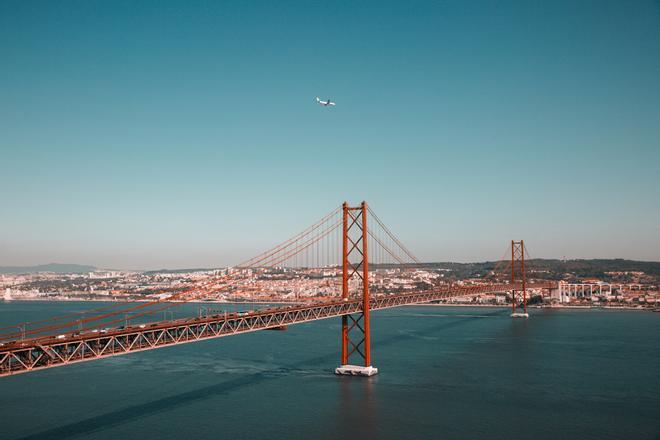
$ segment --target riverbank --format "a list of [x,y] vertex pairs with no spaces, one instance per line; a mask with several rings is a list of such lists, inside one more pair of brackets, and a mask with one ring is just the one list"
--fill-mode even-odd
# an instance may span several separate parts
[[[58,297],[56,298],[19,298],[8,300],[0,300],[0,304],[25,301],[28,302],[49,302],[56,303],[60,302],[64,303],[69,302],[91,302],[141,303],[154,302],[154,299],[126,299],[90,298],[68,298]],[[599,306],[577,305],[554,305],[529,305],[528,309],[597,309],[620,310],[645,311],[660,311],[660,309],[652,307],[632,306]],[[307,302],[297,301],[233,301],[211,300],[192,300],[188,301],[170,301],[171,303],[192,304],[243,304],[266,305],[272,304],[283,305],[300,305],[307,304]],[[476,304],[470,303],[466,304],[452,303],[421,303],[401,307],[465,307],[503,309],[509,309],[512,305],[486,304]]]
[[[600,309],[623,310],[646,311],[656,311],[655,307],[629,306],[597,306],[575,305],[552,305],[542,306],[532,305],[527,307],[530,309]],[[454,303],[450,304],[446,303],[426,303],[422,304],[416,304],[413,306],[434,307],[464,307],[487,308],[511,309],[511,305],[477,304],[462,304]]]
[[[59,297],[55,298],[13,298],[10,300],[4,299],[0,299],[0,303],[12,303],[25,301],[28,302],[50,302],[54,303],[63,302],[104,302],[127,303],[142,303],[155,302],[158,300],[141,298],[137,299],[122,299],[96,298],[68,298]],[[186,301],[174,300],[172,301],[163,301],[161,302],[179,303],[183,304],[185,303],[194,304],[198,303],[205,304],[289,304],[305,304],[305,302],[285,301],[232,301],[210,300],[194,300]]]

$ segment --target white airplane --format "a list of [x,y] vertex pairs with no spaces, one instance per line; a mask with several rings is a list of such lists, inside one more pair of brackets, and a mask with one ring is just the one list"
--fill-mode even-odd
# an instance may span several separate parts
[[316,101],[321,105],[326,106],[335,106],[336,104],[330,100],[329,99],[325,101],[322,100],[318,97],[316,97]]

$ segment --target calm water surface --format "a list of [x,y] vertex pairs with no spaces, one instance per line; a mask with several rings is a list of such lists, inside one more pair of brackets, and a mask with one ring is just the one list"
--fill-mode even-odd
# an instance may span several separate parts
[[[268,439],[333,439],[353,437],[387,439],[460,438],[529,439],[660,439],[660,313],[592,310],[532,310],[530,320],[512,320],[505,309],[478,308],[407,307],[373,313],[373,359],[381,374],[371,378],[335,377],[332,372],[338,361],[340,320],[334,319],[293,326],[284,332],[259,332],[134,354],[0,379],[0,439],[162,439],[231,438]],[[0,326],[53,315],[99,307],[99,303],[0,302]]]

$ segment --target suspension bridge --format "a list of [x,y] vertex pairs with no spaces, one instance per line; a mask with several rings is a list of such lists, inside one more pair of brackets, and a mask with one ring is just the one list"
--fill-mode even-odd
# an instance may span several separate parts
[[[261,330],[285,328],[290,325],[330,318],[341,318],[341,339],[340,365],[334,372],[341,374],[371,376],[379,371],[372,364],[370,314],[375,310],[506,291],[512,295],[512,317],[527,317],[527,289],[546,291],[557,288],[557,282],[547,281],[527,282],[525,265],[526,249],[523,241],[511,241],[509,257],[500,260],[489,280],[470,285],[458,283],[427,284],[421,283],[409,292],[385,292],[369,287],[376,271],[385,270],[400,272],[414,270],[422,265],[418,258],[399,240],[366,203],[356,206],[343,204],[298,234],[274,247],[234,267],[231,271],[168,293],[167,298],[139,303],[115,303],[89,311],[86,316],[68,314],[0,329],[0,376],[7,376],[131,353]],[[244,275],[249,271],[259,271],[289,268],[309,271],[335,269],[341,274],[325,284],[322,300],[239,312],[223,312],[166,320],[157,318],[187,303],[221,293],[238,293],[250,288],[251,278]],[[133,325],[126,320],[130,314]]]

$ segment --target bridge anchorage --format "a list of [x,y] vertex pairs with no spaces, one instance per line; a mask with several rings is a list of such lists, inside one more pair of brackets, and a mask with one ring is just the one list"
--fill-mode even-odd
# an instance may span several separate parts
[[[512,317],[527,317],[527,289],[559,291],[557,282],[543,281],[527,282],[525,274],[526,249],[523,241],[513,241],[510,248],[492,271],[494,278],[490,280],[448,282],[430,277],[429,271],[418,271],[422,264],[385,225],[366,203],[357,206],[343,204],[303,231],[278,245],[232,268],[228,268],[201,281],[192,281],[165,291],[161,299],[137,303],[115,302],[82,314],[71,313],[38,321],[0,328],[0,377],[24,373],[143,351],[263,330],[276,329],[322,319],[341,319],[341,345],[340,366],[335,369],[337,375],[371,376],[379,372],[372,364],[370,313],[375,310],[490,294],[512,293]],[[248,303],[256,297],[265,296],[273,303],[271,284],[258,284],[263,280],[288,280],[296,277],[305,280],[299,290],[311,293],[308,298],[301,298],[282,281],[278,290],[296,302],[270,307],[239,311],[209,310],[196,316],[183,315],[180,306],[195,300],[238,300]],[[415,280],[404,277],[394,293],[392,279],[412,270]],[[172,311],[179,310],[177,319]]]

